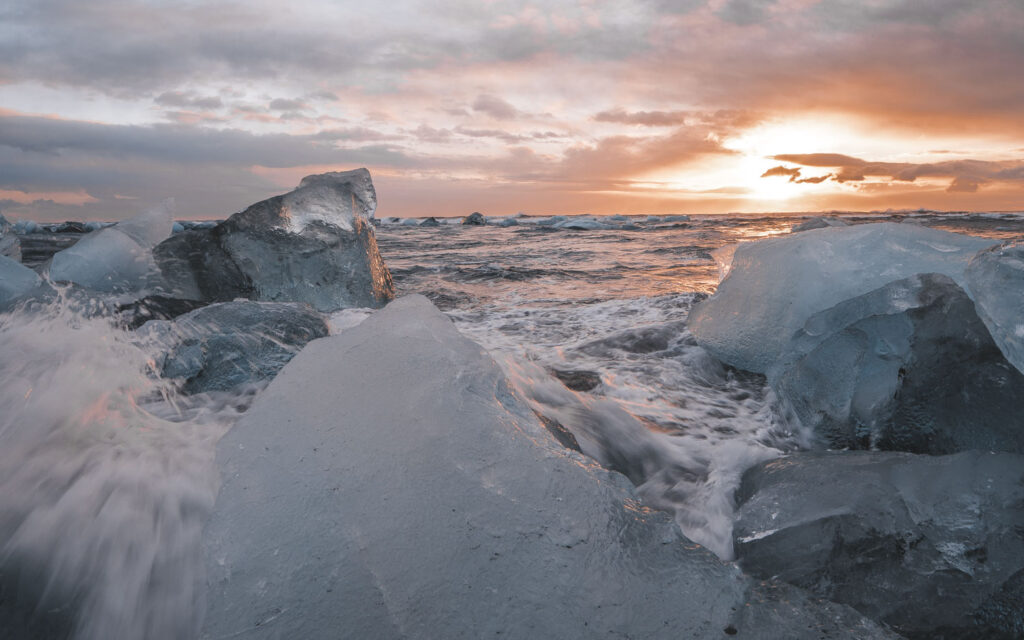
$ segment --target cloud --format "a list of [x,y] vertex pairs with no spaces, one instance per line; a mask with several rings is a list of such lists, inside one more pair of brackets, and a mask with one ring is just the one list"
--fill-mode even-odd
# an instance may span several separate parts
[[956,177],[946,190],[951,193],[955,192],[972,193],[977,192],[979,186],[979,182],[961,177]]
[[167,91],[154,98],[154,102],[161,106],[181,108],[190,108],[207,110],[220,109],[223,105],[221,98],[216,96],[198,96],[192,92],[171,91]]
[[728,0],[716,14],[722,19],[740,25],[751,25],[763,21],[767,16],[767,11],[776,4],[776,0]]
[[0,145],[47,156],[58,156],[72,151],[96,157],[143,158],[159,161],[205,165],[220,163],[274,166],[289,166],[338,162],[374,162],[400,166],[408,164],[408,158],[398,149],[380,145],[344,149],[327,144],[315,135],[257,134],[235,129],[213,129],[175,124],[135,125],[113,125],[27,116],[0,116]]
[[528,137],[508,132],[503,130],[491,129],[476,129],[459,126],[454,129],[454,132],[464,136],[475,138],[492,138],[500,140],[507,143],[521,143],[530,139]]
[[308,136],[308,139],[328,141],[395,141],[405,139],[405,136],[381,131],[364,127],[349,127],[345,128],[324,129]]
[[593,116],[594,120],[600,122],[608,122],[647,126],[677,126],[685,124],[689,112],[683,111],[650,111],[628,112],[624,109],[619,108],[600,112]]
[[949,179],[948,193],[976,193],[981,186],[993,183],[1015,183],[1020,187],[1024,187],[1024,160],[1002,161],[990,161],[970,159],[945,161],[934,163],[913,163],[873,162],[842,154],[824,153],[808,154],[782,154],[771,157],[777,160],[806,166],[836,169],[835,173],[819,178],[798,180],[800,169],[773,168],[763,175],[791,175],[791,182],[821,182],[829,178],[839,183],[852,182],[864,182],[871,178],[910,183],[922,178]]
[[819,184],[833,178],[833,174],[826,174],[828,175],[809,177],[795,180],[796,183],[801,184],[805,183],[810,184]]
[[760,177],[762,178],[776,176],[788,176],[791,180],[800,176],[801,170],[798,168],[789,168],[781,165],[779,166],[773,167],[764,172]]
[[801,169],[782,166],[780,165],[769,169],[760,176],[761,178],[777,176],[783,176],[788,177],[788,182],[799,184],[819,184],[835,177],[832,173],[821,176],[801,177]]
[[300,100],[294,99],[277,98],[271,101],[268,106],[269,110],[280,111],[296,111],[305,109],[309,106],[304,102]]
[[480,94],[472,104],[473,111],[484,113],[497,119],[506,120],[514,119],[523,114],[520,111],[508,102],[498,97],[487,94]]
[[347,169],[363,166],[400,168],[428,162],[408,155],[402,148],[384,143],[369,129],[331,130],[309,135],[258,134],[232,129],[217,129],[181,124],[113,125],[35,117],[0,115],[0,191],[39,192],[84,192],[94,199],[76,208],[70,204],[20,203],[13,213],[27,217],[117,219],[137,212],[138,207],[173,195],[178,199],[180,214],[187,217],[223,217],[256,200],[281,191],[281,187],[251,173],[254,166],[273,167],[319,166]]
[[550,179],[580,182],[608,189],[608,183],[626,184],[648,172],[687,165],[709,156],[734,154],[734,152],[721,146],[720,141],[706,129],[695,127],[679,127],[666,135],[652,136],[610,136],[589,144],[576,144],[566,149],[563,158],[548,171]]

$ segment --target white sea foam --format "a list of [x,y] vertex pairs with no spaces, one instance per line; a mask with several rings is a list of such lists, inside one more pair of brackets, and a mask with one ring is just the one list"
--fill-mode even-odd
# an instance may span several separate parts
[[[772,410],[773,397],[760,376],[744,376],[722,366],[695,345],[684,324],[686,315],[695,298],[693,293],[568,306],[535,304],[450,313],[462,331],[493,351],[512,381],[536,411],[572,430],[585,453],[631,478],[648,505],[673,512],[685,534],[727,560],[732,557],[733,494],[745,469],[807,443],[806,434],[790,432]],[[594,371],[600,374],[601,385],[586,394],[571,391],[548,372],[553,369]]]

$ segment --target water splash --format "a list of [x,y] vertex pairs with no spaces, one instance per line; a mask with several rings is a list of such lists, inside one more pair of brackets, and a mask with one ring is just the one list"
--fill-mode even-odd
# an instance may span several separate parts
[[[722,365],[697,346],[686,327],[686,316],[699,295],[682,294],[564,306],[527,303],[449,312],[461,330],[491,350],[515,386],[537,412],[572,431],[584,453],[630,478],[647,505],[672,512],[684,533],[724,559],[732,559],[733,495],[746,468],[807,444],[806,434],[790,430],[790,422],[780,417],[763,376],[743,373]],[[601,382],[587,392],[574,392],[552,375],[553,371],[587,372]]]
[[90,317],[63,295],[50,305],[0,316],[0,472],[0,587],[4,595],[0,620],[16,638],[21,623],[25,637],[34,637],[40,628],[57,628],[81,640],[120,638],[191,638],[198,632],[202,562],[200,544],[202,526],[214,503],[218,479],[213,460],[214,444],[238,413],[234,403],[182,402],[168,382],[157,379],[146,347],[101,317]]

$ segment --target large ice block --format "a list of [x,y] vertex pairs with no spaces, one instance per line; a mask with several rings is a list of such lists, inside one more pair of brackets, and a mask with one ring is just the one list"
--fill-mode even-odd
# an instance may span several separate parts
[[168,202],[135,217],[89,233],[72,246],[53,255],[48,270],[49,278],[55,282],[70,282],[95,291],[108,292],[134,291],[142,289],[153,283],[157,271],[151,250],[160,240],[169,236],[173,225],[172,213],[173,203]]
[[0,309],[31,291],[41,283],[41,279],[33,270],[6,256],[0,254]]
[[1020,411],[1024,390],[1024,375],[1007,362],[977,314],[973,303],[953,280],[940,274],[923,274],[896,281],[811,316],[790,342],[767,376],[775,391],[805,427],[813,430],[825,445],[834,448],[875,448],[937,454],[976,449],[1024,452],[1024,414]]
[[377,247],[371,220],[376,206],[376,198],[368,170],[362,169],[307,176],[294,191],[255,204],[212,228],[187,230],[160,244],[155,252],[161,270],[174,296],[222,302],[243,296],[254,300],[307,302],[322,312],[349,307],[379,307],[393,297],[393,283]]
[[960,235],[908,224],[882,223],[840,227],[829,227],[738,245],[725,278],[714,295],[696,306],[689,316],[689,327],[700,344],[721,360],[735,367],[765,374],[774,365],[790,339],[811,315],[896,280],[922,273],[943,273],[965,287],[964,271],[969,260],[980,250],[993,244],[991,240]]
[[1018,638],[1024,600],[1005,598],[1024,562],[1024,455],[972,451],[949,456],[934,457],[890,452],[800,453],[756,466],[745,474],[737,496],[738,506],[734,540],[740,566],[755,576],[780,578],[830,599],[850,605],[874,619],[884,621],[909,638]]
[[1002,244],[980,252],[970,262],[966,274],[969,290],[976,303],[978,314],[985,323],[1003,354],[1019,370],[1024,372],[1024,243],[1018,241]]

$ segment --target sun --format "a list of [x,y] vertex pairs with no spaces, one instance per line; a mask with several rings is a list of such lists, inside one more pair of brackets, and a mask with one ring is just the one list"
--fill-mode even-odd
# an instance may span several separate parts
[[[806,204],[821,202],[820,198],[842,192],[845,187],[827,179],[829,169],[806,167],[781,161],[773,157],[784,154],[835,153],[872,156],[883,152],[858,122],[836,116],[819,116],[815,115],[765,121],[721,140],[721,145],[728,153],[703,158],[701,162],[660,168],[641,177],[652,191],[668,191],[685,192],[690,198],[729,198],[737,201],[736,206],[744,210],[779,210],[782,202],[790,201],[786,208],[802,206],[797,201],[806,198]],[[768,170],[780,166],[801,170],[798,176],[779,175],[762,177]],[[806,181],[814,178],[826,178],[818,182]]]
[[[859,149],[863,144],[863,136],[849,123],[825,117],[805,117],[796,119],[762,123],[724,140],[721,146],[736,153],[738,157],[734,164],[736,182],[747,189],[751,199],[776,201],[787,200],[816,193],[836,191],[836,185],[827,182],[815,183],[792,180],[785,175],[761,177],[770,168],[787,165],[772,157],[781,154],[802,154],[826,152],[834,152],[838,149]],[[801,168],[802,179],[819,177],[828,174],[820,170]]]

